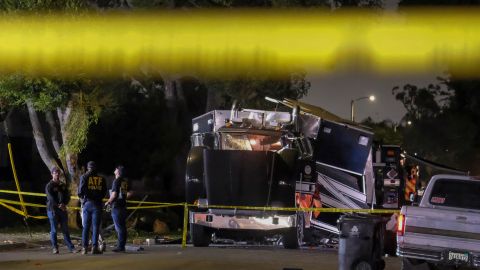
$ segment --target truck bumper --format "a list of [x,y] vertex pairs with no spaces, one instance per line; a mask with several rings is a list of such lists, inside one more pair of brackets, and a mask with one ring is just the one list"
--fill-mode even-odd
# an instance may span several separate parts
[[267,231],[271,230],[284,229],[296,227],[296,215],[279,215],[257,216],[220,215],[206,212],[190,212],[190,223],[192,223],[208,227],[218,229],[247,230],[262,230]]
[[[424,260],[436,263],[443,264],[453,264],[448,261],[448,254],[449,250],[444,249],[446,248],[428,246],[428,247],[423,246],[407,245],[398,245],[396,254],[401,257]],[[468,252],[470,257],[469,262],[465,265],[476,267],[480,267],[480,253],[474,252]]]

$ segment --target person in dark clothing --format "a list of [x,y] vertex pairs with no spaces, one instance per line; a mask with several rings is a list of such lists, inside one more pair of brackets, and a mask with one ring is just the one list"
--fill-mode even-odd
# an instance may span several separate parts
[[78,196],[82,202],[82,224],[83,228],[82,233],[82,254],[87,254],[88,248],[90,227],[92,227],[92,254],[101,254],[102,252],[98,245],[98,240],[101,221],[102,209],[103,204],[102,199],[106,196],[107,190],[106,182],[105,178],[97,174],[95,162],[89,161],[87,164],[87,172],[80,177],[80,184],[78,188]]
[[47,210],[47,215],[50,222],[50,236],[53,254],[58,254],[59,252],[57,240],[57,232],[58,224],[60,224],[65,244],[71,253],[75,253],[75,248],[71,241],[68,226],[68,214],[66,206],[70,200],[70,195],[68,189],[65,184],[60,181],[60,169],[54,166],[51,170],[52,179],[46,184],[45,190],[47,198],[47,202],[46,206]]
[[116,248],[111,251],[115,252],[125,252],[125,248],[127,236],[126,221],[127,212],[126,205],[126,199],[131,196],[130,188],[130,184],[128,180],[124,176],[124,166],[117,166],[114,172],[115,178],[112,184],[112,187],[110,191],[110,196],[109,200],[105,204],[105,206],[112,205],[112,216],[117,234],[118,239]]

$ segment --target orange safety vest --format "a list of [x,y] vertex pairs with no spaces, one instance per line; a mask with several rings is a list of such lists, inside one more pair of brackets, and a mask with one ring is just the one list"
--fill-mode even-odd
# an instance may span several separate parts
[[416,192],[416,178],[414,177],[411,179],[406,179],[405,186],[405,199],[406,201],[410,201],[410,194]]
[[[299,208],[322,208],[322,204],[320,199],[319,194],[315,193],[316,194],[302,194],[298,192],[296,194],[296,198],[297,204]],[[320,211],[314,211],[312,215],[316,218],[320,215]]]

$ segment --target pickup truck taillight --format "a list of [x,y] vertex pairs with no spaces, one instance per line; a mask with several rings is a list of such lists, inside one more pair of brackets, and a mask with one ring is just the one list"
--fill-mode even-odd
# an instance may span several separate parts
[[397,235],[402,236],[404,235],[405,229],[405,215],[401,214],[400,214],[397,219]]

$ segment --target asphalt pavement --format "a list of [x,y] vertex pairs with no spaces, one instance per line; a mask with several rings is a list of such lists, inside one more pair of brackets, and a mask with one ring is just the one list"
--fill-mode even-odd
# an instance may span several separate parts
[[[178,245],[154,245],[152,246],[145,246],[143,251],[136,252],[132,251],[125,253],[114,253],[108,250],[103,255],[85,255],[68,253],[65,247],[60,247],[60,254],[56,255],[52,254],[50,247],[45,246],[24,248],[0,252],[0,269],[69,269],[86,269],[90,270],[97,269],[108,270],[129,269],[133,270],[152,269],[177,269],[208,270],[227,269],[231,270],[242,269],[288,270],[297,269],[307,270],[312,269],[338,269],[338,263],[337,250],[328,248],[304,248],[297,250],[287,250],[281,247],[263,246],[214,246],[206,248],[197,248],[189,246],[183,249]],[[400,260],[396,258],[386,258],[386,269],[393,270],[400,269]]]

